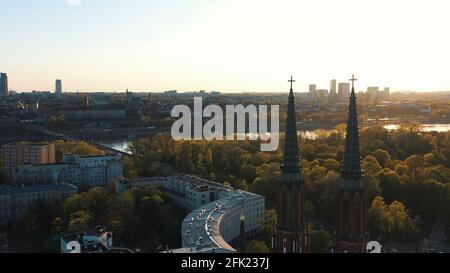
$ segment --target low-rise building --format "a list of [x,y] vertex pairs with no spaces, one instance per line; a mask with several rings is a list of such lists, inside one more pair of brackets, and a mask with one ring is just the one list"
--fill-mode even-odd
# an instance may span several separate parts
[[0,186],[0,226],[4,226],[11,222],[15,222],[21,218],[30,206],[40,200],[51,203],[52,202],[65,199],[77,193],[77,187],[70,184],[49,184],[45,185],[21,186],[20,187],[14,186]]
[[134,253],[130,249],[120,248],[115,248],[113,245],[113,233],[107,231],[105,227],[97,227],[94,232],[82,232],[63,235],[60,239],[60,252],[63,253]]
[[64,163],[57,163],[53,164],[26,164],[17,166],[14,173],[13,178],[14,184],[19,185],[34,185],[43,184],[60,183],[64,182],[64,171],[67,165]]
[[253,238],[259,231],[259,223],[264,220],[265,208],[265,200],[264,196],[259,195],[248,192],[233,189],[212,181],[189,175],[178,175],[170,177],[116,181],[116,193],[121,194],[128,190],[139,187],[152,186],[159,186],[160,189],[170,194],[176,204],[191,211],[184,220],[182,224],[182,248],[168,251],[176,253],[232,252],[236,252],[233,246],[237,245],[239,239],[240,233],[241,216],[245,216],[245,232],[246,238]]
[[123,167],[120,155],[95,155],[91,156],[69,155],[65,155],[62,163],[54,164],[28,164],[18,166],[14,174],[14,180],[16,184],[35,184],[58,183],[68,183],[80,186],[87,186],[91,187],[98,186],[102,187],[123,176]]
[[69,108],[66,109],[62,108],[56,110],[59,115],[62,115],[69,120],[105,120],[122,119],[126,118],[127,114],[125,108],[117,107],[109,107],[105,106],[103,107],[87,107],[81,108],[79,107],[75,109]]
[[91,187],[96,186],[104,187],[109,183],[123,176],[123,165],[120,155],[95,155],[91,156],[65,155],[64,161],[67,165],[64,175],[64,181],[71,184],[89,186]]
[[61,253],[106,253],[113,245],[113,236],[111,232],[108,232],[102,229],[100,229],[93,233],[89,233],[85,232],[69,234],[65,235],[60,238],[60,249]]
[[200,252],[204,249],[212,248],[218,250],[223,249],[232,252],[236,251],[233,246],[239,244],[241,216],[245,216],[245,238],[251,238],[258,234],[259,230],[259,223],[264,220],[265,206],[265,200],[263,196],[243,191],[227,191],[221,193],[221,198],[202,207],[191,212],[184,220],[182,224],[182,247],[189,248]]

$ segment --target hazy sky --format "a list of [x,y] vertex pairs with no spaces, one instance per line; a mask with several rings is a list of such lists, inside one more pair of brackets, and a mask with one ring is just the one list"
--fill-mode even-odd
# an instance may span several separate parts
[[10,89],[19,91],[42,90],[53,90],[55,78],[62,78],[64,91],[120,91],[128,88],[134,91],[157,91],[173,89],[184,91],[204,89],[226,92],[249,91],[284,91],[288,89],[288,79],[291,74],[296,78],[296,91],[306,91],[308,83],[317,83],[319,88],[328,88],[330,78],[345,82],[354,72],[359,79],[358,89],[364,89],[369,85],[389,86],[394,90],[450,90],[450,1],[446,0],[313,0],[136,0],[0,0],[0,71],[8,73]]

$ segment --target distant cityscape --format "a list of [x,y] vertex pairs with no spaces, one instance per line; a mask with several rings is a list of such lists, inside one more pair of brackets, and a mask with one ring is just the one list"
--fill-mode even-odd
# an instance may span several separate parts
[[[417,127],[419,132],[449,132],[450,107],[436,102],[450,100],[450,93],[434,93],[426,96],[391,93],[389,87],[368,87],[366,91],[356,92],[352,84],[332,79],[328,90],[311,83],[307,93],[298,93],[291,89],[289,97],[284,93],[252,93],[230,94],[204,90],[180,93],[175,90],[153,93],[136,93],[126,90],[121,93],[64,93],[62,79],[55,80],[55,90],[20,93],[9,90],[7,73],[0,73],[0,133],[2,178],[0,188],[0,252],[22,251],[9,234],[16,232],[10,228],[19,225],[40,202],[65,204],[75,197],[90,193],[93,189],[100,188],[111,193],[119,199],[133,191],[154,188],[161,190],[173,206],[183,211],[184,217],[179,224],[179,244],[160,244],[151,251],[165,253],[228,253],[245,252],[256,238],[267,240],[260,251],[283,252],[312,252],[309,227],[304,217],[305,195],[304,180],[301,168],[302,149],[297,144],[307,145],[297,138],[297,132],[306,142],[334,135],[341,124],[346,124],[346,136],[353,137],[339,153],[343,160],[339,169],[338,211],[336,226],[328,229],[332,237],[321,252],[367,252],[366,245],[369,238],[365,223],[368,213],[365,202],[358,129],[382,126],[386,132]],[[210,168],[207,177],[180,167],[172,160],[164,160],[164,156],[173,152],[167,147],[158,147],[167,150],[162,156],[148,150],[154,138],[167,134],[173,121],[170,115],[172,107],[177,104],[192,104],[192,97],[200,97],[209,103],[224,105],[228,103],[281,104],[282,112],[281,121],[286,130],[283,157],[279,156],[276,163],[280,166],[280,184],[275,193],[276,200],[246,184],[257,183],[258,179],[233,182],[238,177],[228,174],[219,182],[215,181],[216,175]],[[69,215],[70,219],[59,219],[75,226],[63,232],[56,233],[59,244],[57,252],[65,253],[74,251],[67,244],[76,242],[82,252],[141,252],[140,244],[124,245],[122,238],[119,245],[114,239],[113,226],[80,227],[77,213]],[[448,251],[443,234],[437,242],[429,243],[419,240],[410,248],[417,252]],[[129,165],[137,166],[149,158],[153,161],[139,173],[151,173],[156,175],[141,175],[131,171]],[[357,210],[349,210],[346,202],[357,203]],[[273,208],[278,218],[269,218],[268,208]],[[285,198],[299,202],[293,207],[284,202]],[[389,244],[385,251],[403,251]],[[216,155],[206,154],[201,163],[208,158]],[[348,99],[353,103],[349,109]]]
[[[383,262],[364,262],[364,267],[354,265],[356,260],[393,258],[405,270],[416,268],[429,256],[428,268],[450,252],[450,78],[447,72],[450,61],[449,0],[419,1],[296,0],[274,1],[246,0],[175,1],[23,0],[0,2],[0,261],[11,262],[12,270],[27,264],[35,269],[76,270],[141,267],[152,271],[187,272],[277,272],[303,270],[308,262],[317,270],[329,266],[331,270],[366,270],[372,268],[382,272],[391,266]],[[403,262],[397,254],[415,255]],[[56,267],[56,263],[67,257],[72,260]],[[38,261],[21,258],[24,253]]]

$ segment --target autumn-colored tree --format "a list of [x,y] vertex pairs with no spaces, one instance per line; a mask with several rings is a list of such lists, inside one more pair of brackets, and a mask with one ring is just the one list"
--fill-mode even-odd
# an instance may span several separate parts
[[386,151],[381,149],[379,149],[372,153],[372,154],[377,160],[382,167],[386,167],[386,163],[391,159],[390,153]]
[[368,212],[368,225],[372,236],[376,238],[380,236],[384,236],[390,232],[392,228],[392,219],[389,212],[388,207],[384,201],[383,197],[377,196],[373,201],[371,206]]
[[65,154],[88,155],[104,155],[105,153],[103,150],[95,148],[95,147],[85,142],[81,141],[67,141],[59,140],[55,142],[56,152],[56,157],[57,161],[61,162],[62,161]]
[[88,231],[91,225],[92,217],[87,212],[83,211],[78,211],[70,215],[68,226],[68,231],[73,233],[74,232],[84,232]]
[[382,168],[378,161],[375,157],[368,155],[370,156],[366,156],[361,162],[361,167],[365,174],[369,176],[374,175],[380,171],[381,171]]

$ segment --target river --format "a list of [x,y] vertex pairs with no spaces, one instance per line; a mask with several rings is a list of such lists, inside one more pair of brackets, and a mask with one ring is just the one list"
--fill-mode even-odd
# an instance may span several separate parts
[[[103,140],[98,142],[98,143],[117,150],[131,154],[127,149],[130,144],[132,144],[135,139],[131,138],[124,138],[126,139],[121,139]],[[430,132],[434,131],[439,132],[450,132],[450,124],[423,124],[420,131],[426,132]],[[319,129],[315,130],[300,131],[301,136],[308,139],[316,139],[319,135],[323,134],[328,135],[335,131],[334,129]],[[397,124],[391,124],[383,126],[388,130],[398,130],[401,126]]]

